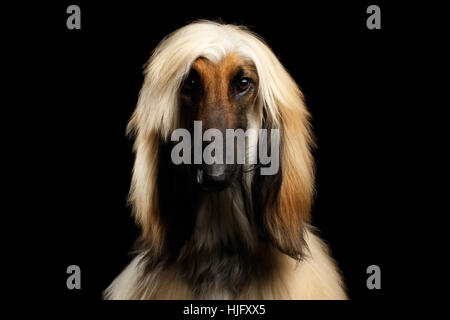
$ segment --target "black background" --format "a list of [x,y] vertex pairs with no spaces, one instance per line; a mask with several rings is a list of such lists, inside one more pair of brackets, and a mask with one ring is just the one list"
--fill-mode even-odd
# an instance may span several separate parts
[[[401,63],[405,58],[400,52],[406,31],[396,20],[400,11],[382,2],[328,3],[307,4],[231,2],[199,5],[191,3],[136,4],[125,2],[119,4],[76,1],[36,7],[42,14],[33,20],[35,28],[27,45],[30,51],[23,63],[27,73],[20,81],[39,102],[33,108],[31,123],[35,129],[27,135],[27,154],[34,159],[29,171],[31,198],[18,203],[19,208],[32,207],[27,226],[33,236],[28,243],[30,254],[25,270],[40,270],[36,278],[37,298],[46,297],[68,300],[101,299],[101,293],[132,258],[128,253],[139,233],[126,202],[133,162],[132,143],[125,135],[125,127],[136,105],[138,93],[143,81],[142,68],[154,48],[165,35],[199,17],[246,25],[263,37],[301,88],[313,118],[313,128],[319,148],[314,152],[317,168],[317,194],[312,212],[313,224],[321,231],[341,269],[351,300],[378,301],[395,297],[394,256],[404,240],[400,234],[394,235],[394,220],[401,212],[398,192],[402,163],[395,158],[402,148],[402,130],[398,119],[404,108],[396,95]],[[66,267],[72,264],[80,265],[82,273],[82,290],[66,290]],[[382,12],[382,30],[366,29],[366,7],[371,4],[379,4]],[[381,290],[368,290],[366,286],[366,268],[373,263],[380,266],[382,273]],[[67,30],[66,25],[66,7],[75,3],[81,7],[81,30]],[[24,231],[17,238],[26,238]]]

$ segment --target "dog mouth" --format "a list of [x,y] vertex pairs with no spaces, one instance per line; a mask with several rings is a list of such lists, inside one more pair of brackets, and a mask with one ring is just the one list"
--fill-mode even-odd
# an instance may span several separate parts
[[211,192],[220,192],[229,187],[231,183],[234,178],[234,170],[233,166],[230,167],[226,165],[207,165],[196,168],[195,174],[196,184],[200,187],[202,191],[210,193]]

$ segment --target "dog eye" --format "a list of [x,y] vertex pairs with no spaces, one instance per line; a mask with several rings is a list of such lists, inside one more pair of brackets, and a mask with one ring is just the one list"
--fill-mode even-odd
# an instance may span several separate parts
[[183,85],[183,89],[187,91],[192,91],[199,87],[199,77],[197,73],[195,72],[191,72],[184,82]]
[[249,89],[251,83],[251,79],[249,78],[243,77],[238,80],[237,87],[237,91],[239,94],[243,93]]

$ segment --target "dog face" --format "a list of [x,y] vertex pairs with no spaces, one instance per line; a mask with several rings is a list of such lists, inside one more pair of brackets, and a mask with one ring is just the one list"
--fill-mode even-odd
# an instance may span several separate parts
[[[188,75],[181,87],[180,94],[182,122],[186,128],[193,132],[192,121],[201,121],[203,132],[209,129],[217,129],[222,133],[222,137],[226,136],[226,129],[240,129],[247,130],[247,114],[254,111],[258,88],[258,75],[253,64],[233,52],[225,56],[220,62],[214,63],[206,58],[200,57],[194,62]],[[223,149],[221,163],[205,164],[193,167],[196,172],[194,176],[203,175],[199,183],[204,190],[215,191],[220,190],[228,186],[237,175],[240,166],[235,162],[228,165],[225,160],[227,156],[227,142],[225,137],[222,142]],[[204,142],[203,148],[207,146]]]

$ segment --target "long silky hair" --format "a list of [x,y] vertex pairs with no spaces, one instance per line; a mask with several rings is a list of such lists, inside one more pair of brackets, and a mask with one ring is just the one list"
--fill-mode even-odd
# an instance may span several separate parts
[[233,52],[250,61],[255,65],[259,77],[257,102],[255,107],[258,126],[262,128],[279,128],[281,133],[280,170],[276,176],[262,176],[256,172],[252,182],[252,198],[254,211],[259,211],[261,232],[282,252],[297,259],[301,258],[304,243],[302,233],[304,224],[309,221],[310,210],[314,189],[314,165],[310,150],[313,144],[309,121],[310,116],[304,104],[302,94],[295,82],[263,40],[244,27],[223,24],[207,21],[200,21],[188,25],[167,36],[154,51],[145,68],[145,80],[139,95],[137,107],[127,127],[129,134],[135,137],[134,150],[136,156],[129,199],[135,217],[142,230],[142,239],[155,259],[162,254],[167,244],[167,225],[162,217],[160,189],[158,185],[158,176],[161,165],[160,151],[170,138],[171,132],[180,126],[179,90],[193,63],[198,57],[204,57],[213,62],[218,62],[227,54]]

